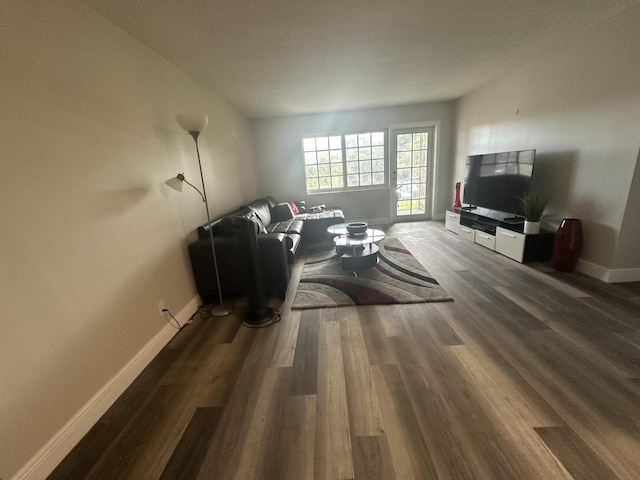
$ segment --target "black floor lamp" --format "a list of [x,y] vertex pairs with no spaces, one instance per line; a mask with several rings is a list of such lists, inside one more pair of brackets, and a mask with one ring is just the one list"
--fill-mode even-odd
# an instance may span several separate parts
[[203,173],[199,149],[198,140],[200,134],[208,124],[208,116],[202,116],[182,114],[175,117],[180,126],[191,135],[195,142],[196,150],[202,185],[202,191],[185,179],[184,175],[180,173],[175,177],[166,182],[169,186],[179,191],[182,191],[182,184],[185,183],[197,191],[201,196],[205,205],[208,223],[208,229],[212,252],[213,264],[218,292],[219,301],[219,305],[212,307],[211,312],[212,316],[220,317],[228,315],[233,311],[233,307],[224,305],[223,300],[213,235],[211,224],[211,220]]

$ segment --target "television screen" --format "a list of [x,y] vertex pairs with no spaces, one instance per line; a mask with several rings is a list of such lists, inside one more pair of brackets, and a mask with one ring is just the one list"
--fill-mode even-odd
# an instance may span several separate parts
[[535,150],[517,151],[475,155],[467,157],[463,202],[471,206],[480,207],[515,214],[523,214],[522,198],[530,185],[534,166]]

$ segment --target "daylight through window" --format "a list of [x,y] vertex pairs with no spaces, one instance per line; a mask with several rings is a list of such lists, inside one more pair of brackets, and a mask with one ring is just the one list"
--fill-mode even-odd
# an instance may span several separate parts
[[329,135],[303,138],[303,145],[306,185],[307,193],[385,185],[385,135],[384,131]]

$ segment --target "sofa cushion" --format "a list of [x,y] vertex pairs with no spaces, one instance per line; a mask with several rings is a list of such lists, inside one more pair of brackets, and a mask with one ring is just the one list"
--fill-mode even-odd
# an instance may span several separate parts
[[303,230],[304,223],[299,220],[292,219],[286,221],[271,223],[267,228],[267,233],[283,233],[288,235],[291,234],[301,234]]
[[281,203],[274,206],[271,210],[272,222],[277,222],[285,220],[289,220],[294,218],[294,213],[289,203]]
[[247,215],[237,214],[231,214],[221,218],[214,226],[214,233],[218,236],[235,236],[239,233],[241,226],[240,221],[247,218]]
[[272,223],[271,210],[272,206],[272,202],[266,198],[262,198],[249,203],[246,207],[254,212],[260,220],[264,226],[268,226]]
[[329,210],[317,213],[304,213],[295,216],[296,220],[300,220],[304,222],[303,236],[306,240],[317,241],[322,239],[327,236],[327,228],[332,225],[345,222],[344,212],[338,209],[331,209]]
[[314,213],[303,213],[295,216],[296,219],[304,221],[322,221],[329,222],[333,219],[339,219],[344,221],[344,214],[341,209],[336,209],[332,208],[325,211]]

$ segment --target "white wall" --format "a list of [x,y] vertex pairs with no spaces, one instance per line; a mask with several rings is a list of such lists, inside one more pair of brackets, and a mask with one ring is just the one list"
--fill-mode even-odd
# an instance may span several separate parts
[[622,270],[620,273],[621,281],[638,281],[637,275],[633,272],[628,272],[628,269],[632,268],[638,263],[634,263],[634,255],[637,256],[639,251],[640,225],[638,210],[640,203],[640,150],[639,150],[634,174],[632,178],[632,186],[629,194],[621,228],[621,232],[612,264],[614,269]]
[[576,217],[582,219],[585,238],[583,257],[585,271],[590,264],[594,272],[603,269],[605,278],[615,269],[640,267],[640,250],[629,246],[636,245],[640,227],[640,215],[625,214],[627,202],[632,186],[640,145],[640,61],[640,5],[574,39],[552,54],[548,54],[524,67],[477,90],[459,100],[457,112],[458,124],[454,181],[463,179],[465,157],[469,154],[531,148],[538,149],[533,185],[549,196],[550,201],[545,219],[555,228],[563,217]]
[[303,135],[376,129],[386,129],[393,124],[440,121],[439,163],[436,182],[439,188],[435,211],[442,214],[449,206],[449,197],[454,185],[449,185],[454,123],[454,105],[451,101],[431,104],[403,106],[367,110],[298,116],[259,120],[253,122],[260,173],[260,184],[264,194],[270,194],[281,200],[306,200],[308,206],[322,204],[341,208],[348,219],[390,219],[389,190],[374,190],[345,193],[306,195],[301,139]]
[[195,192],[176,193],[162,183],[180,171],[199,184],[194,142],[174,121],[175,113],[209,113],[211,123],[201,137],[201,150],[214,214],[228,211],[257,194],[250,124],[243,116],[81,2],[71,1],[2,1],[2,27],[0,31],[0,157],[3,179],[0,200],[2,228],[0,251],[0,478],[11,479],[104,386],[168,324],[157,312],[157,301],[164,300],[171,312],[179,312],[196,297],[185,247],[196,226],[206,221],[203,203]]

